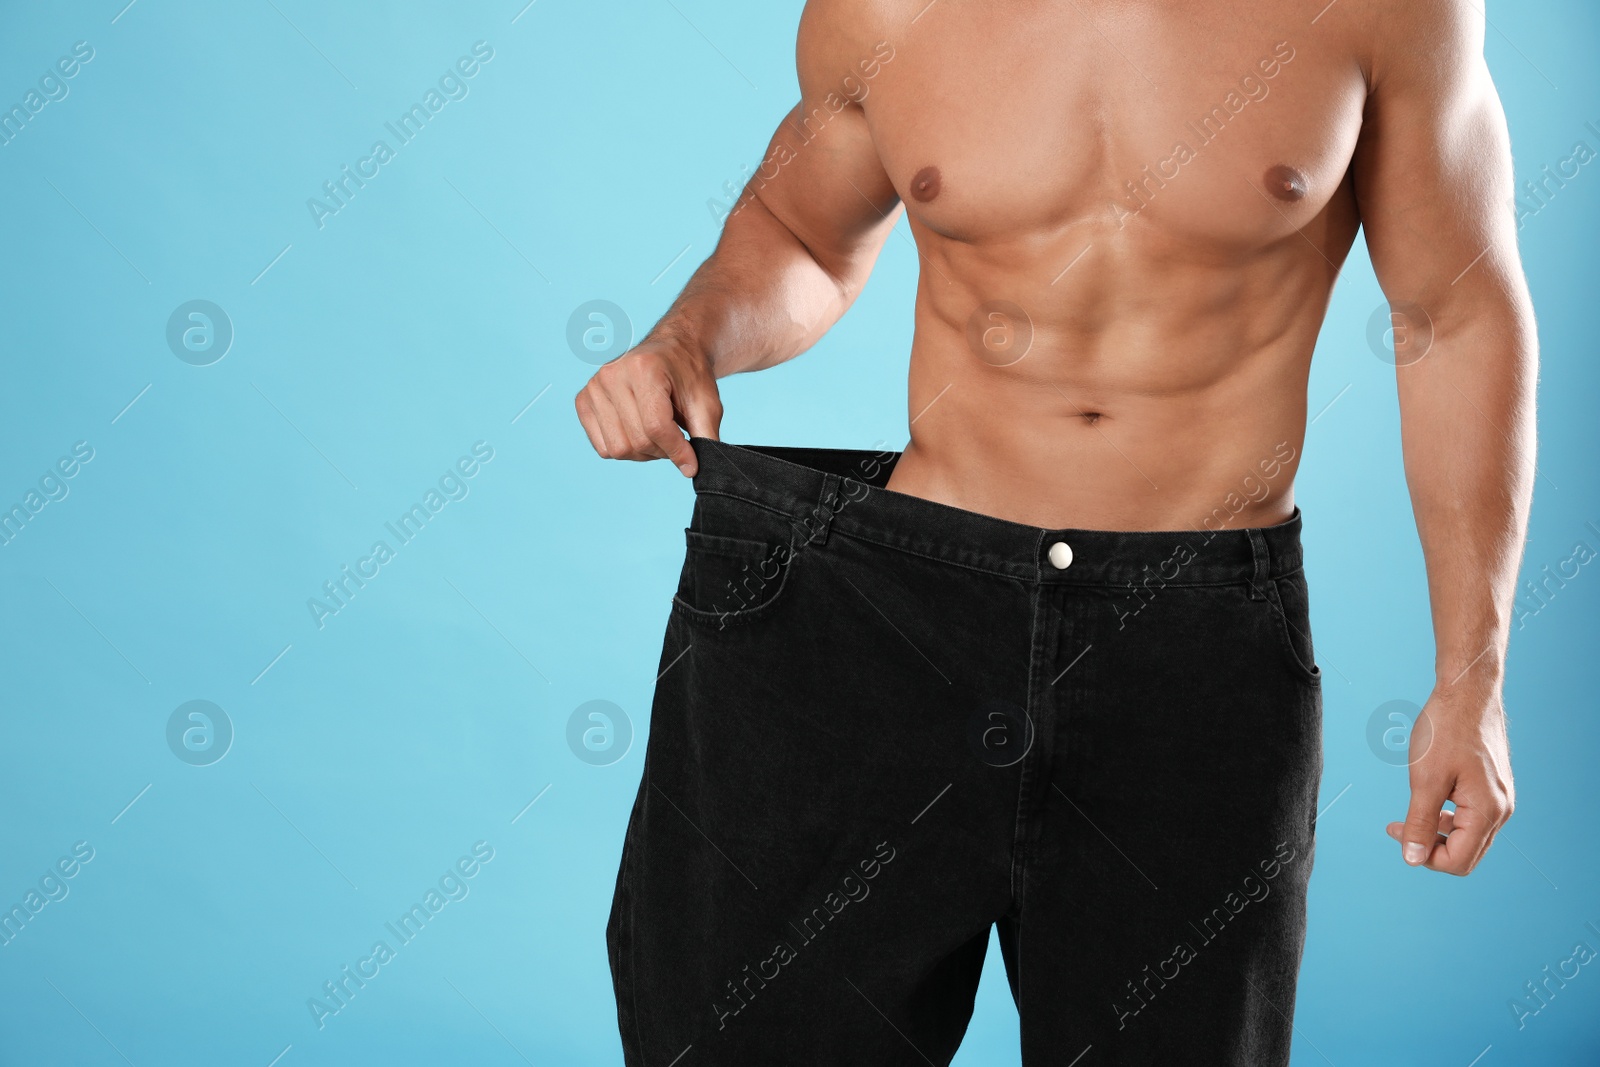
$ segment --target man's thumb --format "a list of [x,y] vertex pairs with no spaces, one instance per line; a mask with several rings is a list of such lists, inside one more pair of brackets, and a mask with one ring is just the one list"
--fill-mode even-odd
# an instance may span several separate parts
[[691,437],[700,437],[718,440],[722,408],[715,386],[694,388],[683,400],[684,427]]
[[1413,782],[1410,804],[1400,837],[1405,862],[1414,866],[1423,864],[1431,855],[1438,841],[1441,810],[1450,793],[1450,783],[1442,781],[1421,780]]

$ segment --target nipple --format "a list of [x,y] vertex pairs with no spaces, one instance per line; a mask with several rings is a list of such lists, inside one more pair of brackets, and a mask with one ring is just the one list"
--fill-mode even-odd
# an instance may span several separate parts
[[1269,168],[1264,177],[1264,183],[1270,193],[1279,199],[1288,202],[1298,201],[1307,195],[1309,183],[1307,178],[1303,173],[1287,165],[1279,164]]
[[911,194],[917,201],[925,203],[934,200],[939,194],[941,187],[941,177],[939,169],[934,166],[927,166],[916,172],[911,181]]

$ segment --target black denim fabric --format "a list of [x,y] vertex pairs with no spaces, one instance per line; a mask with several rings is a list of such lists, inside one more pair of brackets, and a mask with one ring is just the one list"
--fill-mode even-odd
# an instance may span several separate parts
[[[1320,673],[1313,660],[1298,513],[1269,528],[1136,533],[1030,527],[883,489],[898,453],[737,445],[692,437],[700,465],[684,563],[663,644],[641,783],[627,828],[606,936],[628,1066],[948,1064],[965,1032],[992,926],[997,926],[1028,1065],[1287,1065],[1322,766]],[[1051,562],[1056,543],[1070,547],[1070,564]]]

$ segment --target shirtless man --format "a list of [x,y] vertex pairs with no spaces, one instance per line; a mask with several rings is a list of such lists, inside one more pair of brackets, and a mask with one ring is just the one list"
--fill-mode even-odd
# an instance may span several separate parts
[[[799,105],[785,118],[711,255],[646,340],[597,372],[575,399],[581,423],[601,457],[670,460],[697,484],[686,561],[663,650],[645,772],[629,826],[608,935],[628,1064],[947,1064],[964,1032],[991,923],[998,925],[1028,1064],[1287,1064],[1320,770],[1321,679],[1312,654],[1292,482],[1305,433],[1309,363],[1332,289],[1359,227],[1395,318],[1405,471],[1425,556],[1436,644],[1436,684],[1413,731],[1410,811],[1388,827],[1406,863],[1467,875],[1514,807],[1501,681],[1534,467],[1535,324],[1515,242],[1511,156],[1503,112],[1482,55],[1485,16],[1471,0],[1191,3],[810,0],[798,28]],[[921,260],[909,378],[910,441],[900,454],[722,444],[717,378],[776,365],[806,350],[850,307],[903,208]]]

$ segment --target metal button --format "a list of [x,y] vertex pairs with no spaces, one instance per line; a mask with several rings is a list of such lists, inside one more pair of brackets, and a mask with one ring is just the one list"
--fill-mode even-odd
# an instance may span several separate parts
[[1070,566],[1073,560],[1073,553],[1071,548],[1067,543],[1059,541],[1051,545],[1048,551],[1048,559],[1057,570],[1064,570]]

